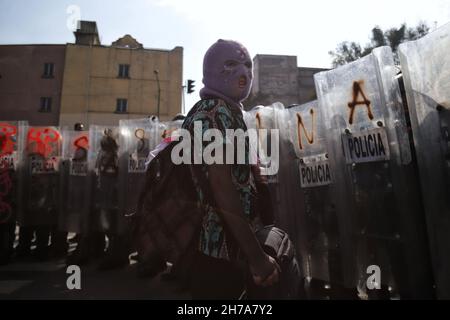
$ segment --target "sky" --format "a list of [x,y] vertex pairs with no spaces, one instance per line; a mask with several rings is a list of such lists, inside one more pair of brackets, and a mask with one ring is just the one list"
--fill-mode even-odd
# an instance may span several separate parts
[[403,22],[412,27],[424,21],[433,29],[450,21],[450,0],[343,0],[339,1],[327,0],[221,0],[80,0],[0,0],[0,44],[44,44],[74,43],[73,28],[75,19],[96,21],[102,44],[109,45],[123,35],[130,34],[147,48],[171,49],[181,45],[184,49],[183,81],[190,79],[195,80],[195,92],[189,95],[185,94],[186,111],[199,99],[198,93],[202,85],[202,62],[204,53],[218,38],[238,40],[247,47],[252,57],[257,54],[297,55],[297,62],[299,67],[331,67],[331,59],[328,52],[335,49],[338,43],[345,41],[355,41],[364,44],[369,42],[370,32],[375,25],[384,29],[400,26]]

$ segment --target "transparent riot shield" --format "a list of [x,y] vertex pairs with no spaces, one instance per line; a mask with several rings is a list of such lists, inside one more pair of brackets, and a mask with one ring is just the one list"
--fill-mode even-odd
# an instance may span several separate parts
[[119,183],[120,187],[119,197],[120,203],[120,211],[127,216],[136,213],[138,200],[142,188],[144,187],[146,167],[146,162],[150,151],[154,148],[157,141],[157,123],[147,118],[144,119],[120,120],[119,124],[120,132],[120,147],[119,151],[120,163],[120,179]]
[[[422,222],[423,216],[416,171],[412,162],[407,128],[398,83],[395,78],[397,71],[394,65],[392,53],[389,47],[376,48],[370,55],[342,67],[315,75],[316,88],[318,93],[319,107],[325,123],[327,144],[331,168],[334,174],[335,187],[333,194],[339,222],[339,230],[343,261],[344,279],[346,285],[352,287],[357,286],[360,294],[375,298],[382,293],[396,292],[403,298],[432,297],[432,290],[425,229]],[[384,290],[375,290],[380,287]]]
[[0,123],[0,224],[14,224],[18,215],[19,205],[18,207],[19,193],[19,167],[22,159],[23,143],[23,137],[27,126],[26,122],[2,121]]
[[436,285],[437,298],[450,299],[450,238],[449,234],[450,226],[450,190],[449,186],[450,180],[450,57],[450,24],[447,24],[419,40],[405,43],[399,47],[399,53],[410,115],[418,166],[419,168],[428,231],[429,235],[430,247]]
[[119,210],[119,192],[118,188],[119,176],[119,128],[112,126],[105,126],[91,125],[89,129],[89,141],[90,147],[88,151],[88,171],[92,178],[92,183],[90,192],[93,196],[91,217],[86,228],[93,228],[106,233],[117,233],[121,231],[121,225],[123,217]]
[[333,189],[333,173],[330,167],[326,143],[324,122],[316,100],[305,104],[292,106],[286,110],[286,124],[283,128],[290,141],[295,158],[291,162],[292,166],[296,168],[295,174],[292,178],[290,188],[295,192],[294,196],[303,200],[301,208],[297,213],[298,220],[297,233],[302,234],[302,242],[297,245],[302,248],[304,263],[307,277],[313,280],[320,280],[323,289],[326,284],[331,284],[331,288],[342,283],[341,261],[339,251],[338,225],[335,207],[332,197]]
[[295,154],[290,141],[288,132],[283,129],[287,127],[288,120],[284,106],[280,103],[275,103],[266,107],[258,106],[249,111],[244,113],[244,118],[249,134],[252,130],[256,131],[255,140],[250,133],[250,152],[257,155],[258,164],[261,168],[261,173],[266,175],[269,184],[269,188],[273,209],[273,215],[275,224],[286,231],[295,245],[299,262],[306,274],[307,266],[306,261],[306,251],[304,247],[305,239],[305,233],[300,233],[298,229],[301,219],[300,212],[303,199],[296,188],[297,169],[295,165]]
[[[271,168],[275,168],[279,166],[277,153],[272,156],[271,151],[278,153],[279,141],[280,140],[272,141],[275,137],[270,130],[276,130],[279,134],[279,125],[278,121],[284,107],[282,104],[277,102],[269,106],[258,106],[249,111],[244,113],[244,121],[246,122],[247,128],[256,130],[257,136],[257,141],[250,146],[252,152],[257,154],[258,160],[262,173],[266,175],[270,185],[278,182],[278,170],[271,170]],[[274,163],[270,163],[273,159]]]
[[21,182],[21,205],[22,207],[20,220],[21,226],[56,226],[58,222],[59,205],[60,179],[59,175],[62,146],[62,138],[61,133],[58,127],[38,127],[30,126],[27,130],[22,160],[23,162]]
[[64,129],[62,133],[63,139],[63,143],[61,167],[61,207],[59,223],[60,229],[69,232],[81,233],[86,230],[82,230],[82,222],[87,220],[90,210],[90,194],[87,190],[89,185],[88,165],[89,131],[79,131]]
[[[249,134],[253,130],[256,134],[253,139],[250,139],[249,152],[251,153],[250,162],[253,163],[252,159],[256,156],[257,163],[260,167],[262,175],[265,175],[269,184],[270,193],[274,211],[273,215],[277,225],[284,228],[288,225],[286,218],[287,216],[282,213],[279,190],[278,180],[279,170],[275,172],[270,172],[267,170],[270,164],[270,152],[272,145],[272,141],[271,130],[279,130],[277,122],[279,113],[278,111],[283,109],[284,107],[281,103],[277,103],[269,106],[257,106],[247,112],[243,113],[244,119]],[[276,147],[280,147],[278,142]],[[279,167],[279,161],[276,165]],[[278,155],[276,160],[279,160]]]

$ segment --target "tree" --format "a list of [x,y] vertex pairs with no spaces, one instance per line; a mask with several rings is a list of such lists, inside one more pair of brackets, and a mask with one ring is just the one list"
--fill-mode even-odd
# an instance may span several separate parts
[[359,43],[346,41],[339,43],[335,51],[329,51],[329,54],[332,58],[332,63],[334,67],[340,66],[356,60],[370,53],[373,49],[377,47],[389,45],[392,49],[394,55],[394,59],[398,64],[398,58],[397,51],[398,47],[402,42],[415,40],[421,38],[429,32],[429,28],[427,24],[422,22],[418,24],[415,28],[408,28],[404,22],[399,28],[393,28],[383,31],[379,26],[375,26],[372,30],[370,43],[366,44],[363,49]]

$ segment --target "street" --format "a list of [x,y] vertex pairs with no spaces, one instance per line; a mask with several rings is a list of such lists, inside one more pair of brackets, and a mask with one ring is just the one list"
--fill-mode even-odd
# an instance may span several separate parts
[[119,299],[162,299],[166,300],[177,299],[190,299],[189,294],[180,290],[173,282],[162,279],[162,274],[153,279],[141,279],[136,276],[136,265],[130,265],[124,268],[108,271],[97,271],[95,262],[81,268],[81,289],[68,290],[66,283],[67,279],[70,275],[66,273],[66,266],[63,259],[44,262],[16,262],[0,267],[0,300],[13,299]]

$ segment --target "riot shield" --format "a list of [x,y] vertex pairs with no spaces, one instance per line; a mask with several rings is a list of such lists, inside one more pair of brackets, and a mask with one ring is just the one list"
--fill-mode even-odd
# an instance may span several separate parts
[[61,167],[61,201],[59,223],[60,229],[65,231],[79,233],[86,231],[82,229],[82,222],[87,220],[90,210],[90,194],[87,190],[90,184],[88,180],[88,161],[89,135],[89,131],[81,131],[69,130],[65,128],[62,133],[63,137],[63,143]]
[[[342,67],[315,75],[315,80],[321,114],[324,116],[327,144],[331,168],[334,174],[335,187],[333,195],[339,221],[339,230],[343,261],[344,279],[346,285],[350,287],[357,286],[361,295],[377,296],[381,292],[395,291],[403,298],[428,298],[432,296],[432,289],[426,244],[426,235],[422,221],[423,216],[416,172],[412,163],[406,123],[398,83],[395,78],[397,70],[394,65],[392,53],[389,47],[376,48],[370,55]],[[380,287],[384,290],[374,290]]]
[[0,123],[0,210],[0,224],[15,224],[19,207],[18,208],[19,190],[19,168],[22,158],[24,135],[27,126],[26,122],[2,121]]
[[118,190],[119,168],[119,127],[91,125],[89,131],[89,139],[90,147],[88,151],[88,171],[92,178],[92,183],[90,192],[93,196],[91,218],[85,228],[99,228],[99,231],[117,233],[121,231],[121,225],[123,217],[119,211],[119,197]]
[[[276,184],[278,180],[278,170],[269,169],[279,167],[278,154],[271,155],[271,151],[279,152],[279,134],[276,137],[272,134],[271,130],[275,130],[279,133],[279,118],[285,108],[282,104],[277,102],[269,106],[256,106],[251,110],[244,113],[244,120],[246,123],[248,129],[256,130],[256,141],[251,140],[250,152],[257,155],[259,164],[261,168],[261,172],[266,175],[270,184]],[[276,141],[271,141],[275,138],[277,138]],[[274,163],[270,163],[273,159]]]
[[23,162],[21,182],[21,204],[22,208],[19,220],[21,226],[54,226],[58,224],[60,180],[59,175],[62,146],[62,137],[59,128],[55,127],[36,127],[32,126],[27,129],[23,154]]
[[262,172],[267,174],[271,199],[273,205],[275,224],[286,231],[295,245],[297,256],[305,274],[307,274],[307,263],[305,245],[305,234],[300,232],[298,228],[301,224],[301,214],[300,214],[303,198],[296,188],[297,169],[295,165],[295,155],[289,137],[288,131],[286,130],[288,118],[284,106],[280,103],[275,103],[266,107],[258,106],[249,111],[244,113],[244,118],[249,134],[252,129],[256,131],[255,139],[250,133],[250,152],[256,154]]
[[337,215],[332,197],[333,189],[333,174],[330,168],[326,144],[324,123],[316,100],[308,103],[291,107],[286,110],[286,118],[284,129],[290,141],[295,157],[292,162],[292,166],[296,167],[294,179],[291,180],[290,188],[295,192],[294,197],[300,197],[303,201],[302,205],[297,214],[298,220],[297,233],[302,234],[302,243],[298,244],[302,249],[306,273],[307,277],[314,280],[320,280],[326,283],[331,283],[331,287],[342,284],[342,274],[339,250]]
[[[277,112],[285,108],[281,103],[277,103],[269,106],[257,106],[249,111],[243,113],[244,121],[245,121],[250,139],[249,140],[250,163],[259,165],[261,169],[261,174],[265,175],[269,184],[270,193],[274,211],[273,215],[275,219],[275,223],[284,229],[288,224],[285,218],[287,215],[282,214],[280,206],[280,198],[278,180],[279,171],[275,172],[268,172],[268,167],[270,164],[270,152],[272,145],[272,141],[271,130],[276,130],[279,132],[278,120],[279,112]],[[251,132],[256,133],[256,135],[250,136]]]
[[450,258],[448,254],[450,250],[450,222],[448,218],[450,214],[450,190],[449,186],[450,178],[450,78],[450,24],[447,24],[419,40],[405,43],[399,47],[399,53],[410,115],[418,166],[419,170],[429,238],[431,255],[436,285],[437,298],[450,299]]
[[157,141],[157,123],[147,118],[144,119],[120,120],[119,124],[120,132],[120,146],[119,150],[120,164],[120,182],[119,180],[120,189],[119,193],[120,207],[121,212],[127,216],[136,213],[138,200],[142,188],[144,187],[146,167],[146,161],[150,151],[154,148]]

